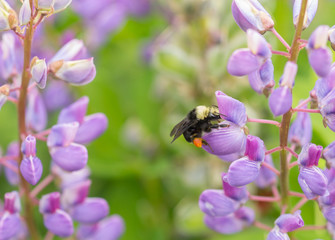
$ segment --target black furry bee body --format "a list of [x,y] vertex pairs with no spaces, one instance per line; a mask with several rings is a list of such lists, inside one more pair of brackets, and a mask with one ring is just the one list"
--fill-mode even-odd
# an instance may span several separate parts
[[224,127],[228,127],[228,124],[219,124],[224,120],[220,117],[224,115],[220,113],[217,106],[209,106],[198,106],[189,112],[186,117],[173,128],[170,135],[173,139],[171,143],[175,141],[179,136],[183,135],[186,141],[193,143],[196,147],[201,147],[203,143],[207,144],[202,138],[203,132],[210,132],[214,128]]

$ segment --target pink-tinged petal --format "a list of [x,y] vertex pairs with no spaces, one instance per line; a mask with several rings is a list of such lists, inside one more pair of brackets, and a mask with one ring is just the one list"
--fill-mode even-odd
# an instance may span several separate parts
[[72,235],[74,231],[72,219],[71,218],[67,213],[60,209],[57,209],[55,213],[45,214],[44,217],[44,224],[49,231],[56,235],[60,237],[68,237]]
[[206,214],[213,217],[225,216],[232,213],[238,209],[240,205],[240,203],[228,197],[224,194],[224,191],[220,190],[209,189],[204,191],[203,191],[199,198],[199,206],[201,210],[202,211]]
[[247,75],[255,71],[260,67],[262,63],[260,58],[255,55],[248,49],[238,49],[240,50],[235,50],[231,56],[230,56],[227,67],[228,72],[232,75],[237,76],[242,76]]
[[59,124],[53,126],[49,135],[48,134],[47,145],[49,147],[66,147],[70,145],[74,140],[76,136],[79,127],[79,123],[77,122],[73,122],[69,123]]
[[59,179],[60,180],[59,183],[61,188],[64,189],[73,185],[81,182],[87,180],[90,175],[90,171],[88,167],[87,166],[81,170],[69,172],[64,170],[55,164],[54,163],[51,169],[52,173],[56,175]]
[[218,105],[219,111],[220,113],[224,115],[224,119],[233,123],[241,127],[245,126],[247,119],[246,109],[243,103],[233,98],[228,96],[222,92],[220,91],[216,91],[215,93]]
[[235,212],[234,214],[236,218],[242,221],[244,226],[250,226],[255,220],[255,213],[253,209],[243,206],[236,211]]
[[73,143],[66,147],[53,147],[49,149],[52,158],[55,163],[63,169],[67,171],[76,171],[81,169],[85,167],[87,163],[88,157],[88,155],[86,147],[82,145]]
[[247,156],[249,160],[251,160],[259,162],[263,162],[265,157],[265,146],[263,140],[255,136],[249,135],[247,136],[247,140],[246,147],[245,156]]
[[288,141],[299,146],[302,146],[310,142],[312,137],[312,124],[311,119],[309,113],[303,112],[298,112],[295,120],[291,125],[289,130]]
[[289,61],[285,64],[284,72],[280,80],[280,85],[282,86],[286,86],[290,88],[292,88],[294,85],[296,75],[298,68],[296,63]]
[[245,157],[231,163],[229,167],[227,178],[230,185],[236,187],[240,187],[248,184],[254,181],[257,177],[259,173],[260,166],[260,162],[258,162],[250,160],[246,157]]
[[28,135],[22,143],[21,148],[22,153],[27,157],[32,156],[36,156],[36,138],[34,136]]
[[32,185],[36,185],[37,183],[40,179],[42,175],[43,169],[42,163],[41,163],[40,159],[36,157],[31,156],[29,157],[25,157],[22,161],[20,165],[20,171],[23,177],[26,181]]
[[99,198],[86,198],[84,202],[80,204],[73,207],[72,214],[73,219],[81,223],[83,223],[90,224],[95,223],[106,217],[109,213],[109,208],[108,204],[105,199]]
[[19,213],[21,209],[20,197],[17,191],[13,191],[5,194],[4,199],[4,211],[6,211],[12,214]]
[[61,198],[62,206],[65,208],[71,207],[71,206],[79,204],[83,202],[85,202],[84,201],[88,195],[91,184],[91,180],[88,179],[88,180],[83,181],[68,187],[64,189]]
[[323,147],[321,146],[316,145],[314,144],[308,143],[304,145],[298,157],[298,160],[299,164],[305,167],[317,166],[318,164],[319,159],[321,156],[322,151]]
[[322,170],[315,166],[311,167],[300,167],[300,172],[298,177],[298,181],[303,191],[308,199],[312,199],[316,196],[320,196],[324,195],[327,189],[327,187],[328,181],[326,177],[323,173]]
[[265,93],[263,94],[267,94],[271,91],[275,84],[274,79],[273,81],[274,75],[273,77],[274,68],[271,59],[269,59],[265,61],[265,62],[260,68],[253,72],[248,75],[249,83],[253,90],[260,94]]
[[213,217],[206,215],[205,214],[204,221],[208,228],[209,228],[219,233],[224,234],[233,234],[242,231],[243,227],[243,222],[236,218],[232,215],[221,217]]
[[274,90],[272,94],[270,95],[269,100],[269,106],[274,116],[279,116],[284,114],[290,110],[292,105],[292,93],[290,88],[286,86],[282,87],[280,87]]
[[78,100],[62,110],[59,115],[58,122],[58,124],[62,123],[79,122],[80,125],[83,121],[86,114],[88,102],[89,102],[89,98],[85,96]]
[[42,131],[46,126],[48,118],[47,113],[47,112],[43,99],[41,95],[35,87],[34,89],[33,89],[29,92],[28,97],[28,104],[26,110],[26,123],[27,127],[35,131]]
[[51,63],[49,66],[50,71],[54,73],[55,76],[59,79],[67,82],[73,85],[77,85],[78,86],[87,84],[94,80],[96,73],[96,68],[93,61],[93,57],[88,59],[68,61],[64,61],[62,60]]
[[113,215],[98,223],[97,228],[94,234],[90,236],[90,239],[95,240],[106,239],[115,240],[119,239],[124,232],[125,230],[125,224],[122,218],[118,215]]
[[267,42],[263,36],[256,31],[251,29],[248,29],[247,31],[247,35],[248,47],[253,54],[259,56],[263,58],[271,58],[271,56],[272,54]]
[[39,203],[39,209],[40,213],[44,214],[55,213],[57,209],[60,209],[60,193],[58,192],[53,192],[42,196]]
[[6,212],[1,216],[0,221],[0,239],[5,239],[3,240],[12,239],[21,231],[22,225],[19,214],[11,214],[7,212]]
[[245,31],[250,28],[262,33],[273,28],[274,23],[270,15],[257,0],[234,0],[232,4],[232,11],[234,19],[241,29]]
[[302,214],[301,213],[300,209],[293,214],[284,214],[279,217],[275,222],[275,224],[279,227],[281,232],[285,233],[293,231],[303,226],[304,226],[304,222],[300,214]]
[[307,48],[310,49],[315,49],[322,48],[326,47],[328,39],[328,36],[329,26],[325,25],[320,25],[315,29],[308,40],[308,43]]
[[58,51],[49,62],[51,63],[57,61],[62,60],[69,61],[81,59],[87,56],[86,55],[87,50],[82,40],[74,39],[73,39],[67,43],[59,50]]
[[77,143],[84,144],[88,144],[97,138],[104,133],[107,128],[108,123],[108,119],[107,118],[104,114],[100,113],[96,113],[85,117],[84,120],[80,126],[74,140]]
[[244,203],[246,202],[248,198],[248,194],[247,190],[245,186],[241,187],[235,187],[231,186],[228,182],[227,175],[227,173],[222,173],[221,177],[223,186],[224,194],[230,198],[240,202],[240,203]]
[[278,228],[274,228],[274,229],[270,231],[266,239],[267,240],[290,240],[290,239],[287,233],[282,233]]
[[[270,186],[276,182],[277,178],[275,173],[269,169],[263,166],[261,166],[259,174],[256,180],[255,181],[256,186],[260,188],[265,188],[269,186]],[[274,167],[271,155],[266,155],[265,160],[266,163],[271,166]]]
[[[303,25],[303,29],[307,28],[310,24],[314,17],[316,13],[318,5],[318,0],[310,0],[307,2],[307,6],[304,20]],[[294,1],[293,10],[293,22],[296,27],[298,20],[301,7],[302,0],[296,0]]]
[[204,144],[202,147],[209,153],[220,156],[224,155],[233,154],[237,153],[238,154],[242,152],[245,148],[246,136],[242,129],[234,124],[231,123],[229,127],[223,128],[215,129],[208,133],[207,133],[201,137],[206,141],[207,145]]
[[329,73],[331,68],[332,58],[332,54],[329,48],[325,47],[314,49],[309,49],[308,54],[309,63],[318,76],[322,77],[326,77]]

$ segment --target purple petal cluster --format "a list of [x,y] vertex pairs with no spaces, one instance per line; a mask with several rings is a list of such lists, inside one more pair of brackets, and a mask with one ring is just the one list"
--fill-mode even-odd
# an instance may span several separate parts
[[208,152],[212,154],[216,155],[222,159],[228,161],[232,161],[237,159],[243,155],[245,151],[246,136],[244,132],[244,128],[247,120],[246,110],[244,104],[237,100],[228,96],[220,91],[216,91],[215,95],[217,100],[219,111],[224,117],[224,121],[220,124],[228,124],[230,127],[224,127],[212,130],[211,132],[204,134],[202,138],[209,144],[202,147]]
[[275,83],[273,79],[273,74],[274,68],[271,59],[272,54],[267,42],[264,37],[257,32],[253,30],[249,29],[247,32],[248,49],[241,49],[234,51],[230,58],[228,62],[227,69],[230,74],[236,76],[241,76],[248,75],[250,85],[257,93],[261,94],[263,93],[267,96],[271,93],[272,87],[273,89]]
[[287,233],[295,230],[303,226],[304,226],[304,222],[301,216],[301,211],[299,210],[292,214],[284,214],[279,217],[275,222],[275,226],[270,232],[267,237],[267,240],[288,240],[290,239]]
[[320,168],[317,167],[320,156],[323,148],[314,144],[308,144],[304,145],[298,157],[298,162],[300,167],[299,172],[298,181],[305,195],[309,200],[317,196],[321,196],[325,194],[328,182],[326,177]]
[[245,157],[239,159],[231,163],[229,167],[228,173],[227,177],[229,184],[235,187],[240,187],[248,184],[256,180],[258,176],[260,171],[260,167],[265,158],[265,149],[264,142],[259,138],[255,136],[249,135],[248,134],[246,146]]

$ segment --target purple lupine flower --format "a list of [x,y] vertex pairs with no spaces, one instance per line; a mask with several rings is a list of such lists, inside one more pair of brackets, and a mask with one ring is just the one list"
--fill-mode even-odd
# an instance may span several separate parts
[[[309,113],[305,112],[298,112],[295,120],[291,125],[289,131],[288,137],[288,141],[293,144],[295,144],[299,146],[302,146],[311,141],[312,135],[312,124],[311,119]],[[306,105],[302,108],[306,109]]]
[[[314,17],[316,13],[318,5],[318,0],[309,0],[307,3],[306,11],[305,16],[303,23],[303,29],[307,28],[310,24]],[[298,20],[301,7],[302,0],[296,0],[294,1],[293,10],[293,22],[296,28]]]
[[68,42],[60,49],[57,52],[49,61],[49,63],[55,62],[60,60],[69,61],[84,59],[84,58],[88,57],[87,54],[87,50],[82,40],[74,39],[72,39],[72,40]]
[[234,51],[228,62],[227,69],[230,74],[235,76],[239,76],[248,75],[250,85],[257,93],[261,94],[263,93],[267,96],[271,91],[274,85],[273,74],[274,68],[271,59],[271,51],[264,37],[260,35],[260,34],[253,30],[250,29],[247,31],[248,49],[241,49]]
[[[272,185],[276,182],[277,178],[276,174],[274,172],[267,168],[263,166],[261,166],[260,169],[259,174],[255,181],[254,182],[258,188],[265,188]],[[265,162],[271,166],[273,166],[272,158],[270,154],[268,155],[266,155],[265,158],[264,162]]]
[[334,168],[335,166],[335,141],[334,141],[330,144],[323,150],[322,155],[323,157],[332,168]]
[[38,157],[36,157],[36,140],[34,136],[29,135],[22,144],[22,148],[21,150],[24,155],[24,157],[20,165],[20,171],[25,180],[29,183],[33,185],[35,185],[40,179],[42,175],[43,169],[42,163]]
[[246,110],[244,104],[239,101],[228,96],[220,91],[216,91],[216,95],[219,111],[224,117],[225,121],[221,122],[224,124],[228,124],[229,127],[214,129],[209,133],[205,133],[202,137],[208,144],[202,146],[206,151],[212,154],[216,155],[222,159],[228,161],[236,160],[244,154],[245,150],[246,136],[244,132],[244,128],[247,120]]
[[257,0],[234,0],[232,3],[232,10],[233,16],[235,20],[238,25],[243,31],[247,31],[249,29],[253,29],[261,33],[273,29],[274,23],[270,15]]
[[239,232],[245,227],[249,226],[254,222],[254,218],[255,218],[253,210],[247,207],[242,207],[234,213],[231,214],[227,216],[219,217],[214,217],[207,215],[205,215],[204,220],[205,224],[211,229],[217,232],[224,234],[231,234]]
[[[18,142],[13,142],[8,146],[6,156],[11,156],[14,158],[7,160],[7,163],[18,169],[18,162],[17,158],[19,157],[20,152],[20,148]],[[5,175],[8,182],[12,185],[17,185],[19,182],[19,178],[18,174],[11,169],[7,167],[5,167]]]
[[47,77],[47,66],[45,60],[46,59],[38,59],[36,56],[32,61],[31,67],[30,71],[31,69],[32,80],[37,83],[37,86],[42,89],[44,89],[46,85]]
[[290,232],[295,230],[303,226],[304,226],[304,222],[301,216],[301,211],[299,210],[292,214],[284,214],[279,217],[275,222],[275,227],[270,232],[267,237],[267,240],[288,240],[290,239],[287,234],[287,232]]
[[102,220],[96,224],[90,225],[84,224],[86,225],[80,225],[77,231],[77,235],[78,239],[83,240],[88,239],[95,240],[104,239],[117,240],[123,234],[125,229],[125,225],[123,220],[120,216],[115,214]]
[[257,177],[259,173],[261,164],[264,160],[265,156],[265,149],[264,142],[259,138],[254,136],[248,135],[247,140],[246,146],[245,157],[239,159],[233,162],[229,167],[227,178],[228,181],[231,186],[238,187],[246,185],[254,181]]
[[330,49],[326,46],[328,38],[328,34],[329,26],[323,25],[322,25],[317,28],[314,31],[309,38],[307,47],[308,53],[309,62],[311,66],[318,76],[322,77],[326,77],[328,74],[331,68],[332,59],[332,55]]
[[51,168],[52,173],[56,176],[57,176],[59,181],[58,181],[60,185],[59,187],[62,189],[64,189],[68,187],[81,182],[87,180],[90,175],[90,171],[88,167],[87,166],[81,170],[69,172],[64,170],[55,164],[53,164]]
[[72,235],[74,230],[73,227],[73,223],[71,217],[64,211],[60,207],[60,195],[57,191],[43,196],[42,197],[39,204],[39,211],[43,214],[44,220],[44,224],[48,230],[58,236],[63,237],[68,237]]
[[47,113],[47,111],[41,95],[37,89],[33,88],[29,93],[28,98],[28,103],[26,109],[26,126],[30,129],[38,132],[43,130],[46,127],[48,118]]
[[19,213],[21,209],[20,198],[18,192],[14,191],[5,194],[4,207],[4,211],[0,219],[0,239],[12,239],[19,235],[20,234],[23,227],[20,217]]
[[81,182],[75,183],[63,189],[61,200],[62,206],[66,209],[68,209],[76,205],[81,203],[85,200],[88,195],[91,184],[91,180],[87,179],[82,181]]
[[300,167],[299,170],[300,172],[298,177],[298,181],[305,195],[309,200],[317,196],[321,196],[325,194],[328,182],[326,177],[322,171],[322,170],[317,167],[320,156],[321,156],[322,148],[321,146],[317,146],[309,143],[304,145],[298,158],[298,162]]
[[99,221],[106,217],[109,213],[109,206],[106,200],[101,198],[87,198],[82,202],[74,206],[71,211],[71,215],[73,219],[81,223],[91,224]]
[[228,182],[227,175],[227,173],[222,173],[221,177],[223,186],[223,189],[226,196],[239,202],[242,204],[244,204],[248,199],[248,193],[246,187],[247,186],[237,187],[239,188],[231,186]]
[[291,90],[294,85],[294,82],[297,70],[297,64],[293,62],[288,61],[285,66],[284,72],[283,75],[280,80],[280,87],[274,90],[270,96],[269,99],[269,106],[274,116],[279,116],[284,114],[289,111],[292,105],[292,90]]

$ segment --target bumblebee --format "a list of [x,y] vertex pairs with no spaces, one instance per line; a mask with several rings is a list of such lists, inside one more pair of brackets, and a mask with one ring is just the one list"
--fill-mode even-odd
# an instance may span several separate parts
[[202,147],[202,144],[208,145],[206,141],[202,139],[203,133],[209,132],[213,129],[216,129],[220,127],[229,127],[229,124],[219,124],[224,120],[220,117],[225,115],[219,113],[219,110],[217,106],[202,106],[198,106],[189,112],[186,117],[173,128],[170,135],[173,139],[171,143],[175,141],[179,136],[183,135],[186,141],[193,143],[197,147]]

